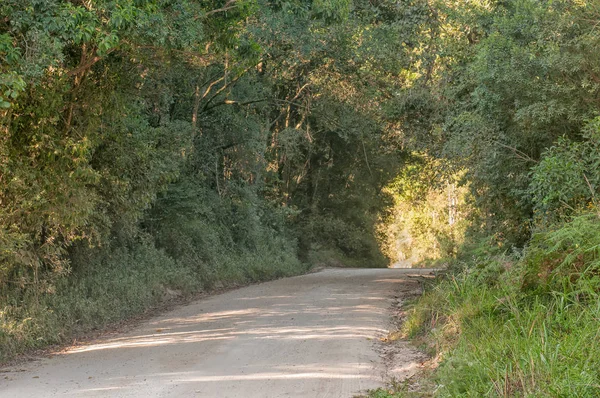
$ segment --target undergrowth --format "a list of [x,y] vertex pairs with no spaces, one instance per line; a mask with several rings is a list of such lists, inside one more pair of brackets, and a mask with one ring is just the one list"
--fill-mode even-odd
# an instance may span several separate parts
[[61,278],[48,285],[44,291],[37,289],[6,289],[0,292],[0,364],[22,353],[56,344],[68,343],[75,337],[131,318],[171,301],[191,296],[195,293],[229,287],[298,274],[306,271],[306,267],[297,260],[293,245],[283,239],[267,239],[263,237],[254,250],[244,249],[230,250],[219,244],[204,249],[206,257],[204,261],[197,257],[202,248],[197,247],[185,257],[175,258],[146,239],[124,246],[83,251],[75,254],[73,260],[78,266],[68,278]]
[[[438,359],[439,365],[431,378],[435,387],[426,392],[441,397],[595,397],[600,395],[600,264],[600,221],[595,213],[576,217],[567,223],[535,235],[523,253],[503,253],[485,243],[475,247],[456,261],[455,270],[429,289],[414,306],[404,327],[405,334]],[[379,391],[371,397],[403,397],[408,395],[399,390],[392,395]]]

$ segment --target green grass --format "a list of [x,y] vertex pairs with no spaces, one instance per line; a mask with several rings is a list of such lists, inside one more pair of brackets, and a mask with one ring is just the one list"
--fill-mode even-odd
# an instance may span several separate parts
[[431,379],[435,386],[435,397],[600,397],[600,221],[596,215],[584,215],[576,218],[569,223],[535,236],[522,256],[479,253],[463,264],[462,271],[444,279],[428,290],[410,311],[410,315],[405,325],[405,333],[432,354],[439,354],[440,362]]
[[374,390],[368,392],[368,398],[407,398],[411,396],[407,393],[393,387],[388,389],[381,388]]

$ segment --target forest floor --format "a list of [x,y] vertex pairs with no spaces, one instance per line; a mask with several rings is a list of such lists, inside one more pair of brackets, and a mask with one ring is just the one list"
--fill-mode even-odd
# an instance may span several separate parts
[[175,396],[222,397],[351,397],[367,390],[383,386],[392,378],[401,380],[415,374],[426,357],[405,342],[388,338],[397,328],[394,320],[404,300],[421,292],[417,274],[429,274],[428,270],[384,269],[327,269],[320,272],[251,286],[202,299],[148,320],[128,331],[105,336],[89,343],[72,347],[54,355],[3,369],[0,374],[0,397],[86,396],[139,397]]

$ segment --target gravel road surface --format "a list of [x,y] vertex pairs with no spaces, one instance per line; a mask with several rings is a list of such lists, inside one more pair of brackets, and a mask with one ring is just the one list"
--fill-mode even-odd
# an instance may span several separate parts
[[0,374],[0,397],[172,397],[261,398],[265,397],[350,398],[361,392],[384,385],[391,366],[400,375],[410,375],[424,358],[406,346],[394,355],[382,348],[380,340],[388,334],[392,312],[404,296],[414,293],[420,286],[410,275],[423,271],[400,269],[328,269],[315,273],[256,285],[205,298],[156,317],[123,334],[107,336],[84,346],[74,347],[63,353],[3,370]]

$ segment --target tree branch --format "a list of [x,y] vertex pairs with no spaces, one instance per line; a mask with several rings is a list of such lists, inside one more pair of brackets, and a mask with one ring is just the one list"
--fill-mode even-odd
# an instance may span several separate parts
[[[88,59],[83,61],[79,66],[72,70],[67,73],[68,76],[75,76],[86,71],[90,68],[96,63],[104,58],[103,56],[100,56],[96,54],[96,50],[94,50],[93,53],[94,55],[89,58]],[[114,51],[114,49],[110,49],[106,54],[107,55]]]
[[[229,0],[222,8],[216,9],[208,12],[202,15],[201,17],[207,17],[207,16],[215,14],[221,12],[225,12],[232,9],[237,7],[236,0]],[[196,17],[195,19],[199,19],[200,17]]]
[[515,148],[497,141],[495,143],[502,147],[511,150],[516,156],[516,157],[527,162],[539,163],[540,162],[534,159],[530,156],[523,152]]
[[268,98],[265,98],[261,99],[247,101],[243,101],[243,102],[232,100],[225,100],[221,102],[217,103],[212,106],[205,108],[204,111],[208,111],[220,106],[227,105],[237,105],[242,106],[261,102],[268,101]]
[[[215,92],[212,97],[209,98],[205,104],[202,109],[202,113],[203,112],[207,111],[208,107],[209,104],[221,93],[225,90],[230,87],[234,84],[250,70],[256,66],[256,64],[255,64],[251,66],[250,66],[245,69],[237,76],[235,78],[228,82]],[[218,81],[226,79],[224,75],[220,80]]]

